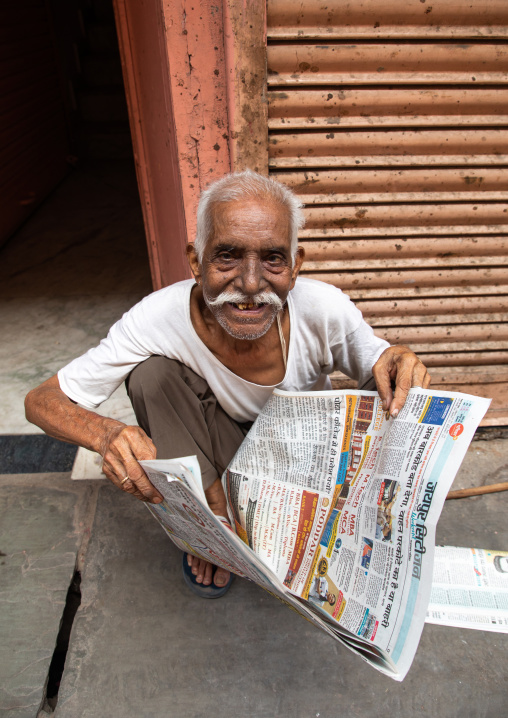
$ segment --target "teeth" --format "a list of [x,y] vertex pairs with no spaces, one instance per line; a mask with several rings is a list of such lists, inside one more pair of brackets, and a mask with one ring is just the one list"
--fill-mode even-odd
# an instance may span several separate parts
[[238,303],[237,305],[240,310],[244,310],[251,309],[256,305],[252,303]]

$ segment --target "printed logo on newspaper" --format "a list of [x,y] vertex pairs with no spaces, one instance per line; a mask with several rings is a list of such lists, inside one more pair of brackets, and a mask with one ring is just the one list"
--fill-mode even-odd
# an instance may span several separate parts
[[318,563],[317,572],[319,576],[325,576],[327,572],[328,568],[328,562],[325,558],[321,558]]
[[455,423],[450,427],[449,432],[450,436],[455,440],[461,435],[464,430],[464,428],[463,424],[459,423]]

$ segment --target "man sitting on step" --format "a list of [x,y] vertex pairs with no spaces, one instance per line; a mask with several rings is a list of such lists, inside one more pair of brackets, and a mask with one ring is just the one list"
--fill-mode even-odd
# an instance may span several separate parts
[[[305,253],[297,243],[297,233],[303,222],[300,201],[287,187],[250,171],[229,175],[211,185],[202,195],[199,203],[196,241],[186,249],[194,279],[182,281],[148,295],[112,327],[106,339],[28,394],[26,401],[27,418],[52,436],[101,453],[105,475],[120,489],[143,501],[158,503],[163,499],[140,467],[138,460],[198,455],[206,497],[213,512],[227,516],[220,477],[275,387],[289,391],[301,391],[331,389],[329,375],[338,369],[357,381],[359,388],[377,388],[386,410],[396,417],[411,386],[428,387],[430,380],[425,367],[408,347],[387,345],[363,320],[360,312],[339,289],[319,281],[298,277]],[[230,572],[190,555],[184,558],[184,576],[193,589],[205,597],[216,597],[225,593],[231,582]],[[139,426],[128,426],[93,412],[125,380]]]

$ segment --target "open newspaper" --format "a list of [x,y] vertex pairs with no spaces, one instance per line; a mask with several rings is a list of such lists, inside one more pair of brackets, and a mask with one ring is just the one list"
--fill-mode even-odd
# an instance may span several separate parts
[[491,401],[463,394],[416,389],[411,389],[407,401],[395,420],[386,415],[377,392],[339,391],[289,393],[276,390],[253,425],[222,478],[230,518],[213,516],[206,503],[196,458],[141,462],[149,477],[166,499],[161,505],[147,505],[179,547],[256,582],[387,675],[402,681],[411,666],[424,624],[431,589],[435,528],[447,493],[477,427]]
[[431,594],[427,612],[426,622],[463,628],[469,628],[504,633],[508,633],[508,552],[448,546],[437,546],[435,550],[434,568]]

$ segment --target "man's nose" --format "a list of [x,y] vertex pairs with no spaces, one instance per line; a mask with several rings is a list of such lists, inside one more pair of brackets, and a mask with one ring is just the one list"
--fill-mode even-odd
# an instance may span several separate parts
[[242,263],[240,268],[240,272],[238,276],[238,285],[246,294],[253,295],[266,288],[266,282],[263,276],[263,268],[260,259],[255,257],[246,257]]

